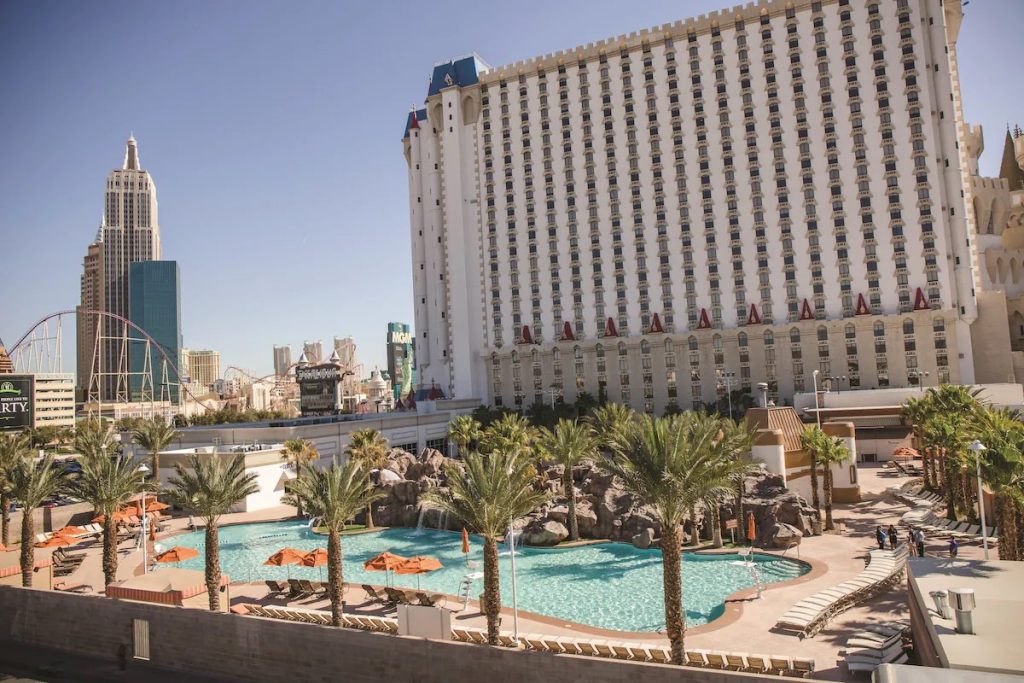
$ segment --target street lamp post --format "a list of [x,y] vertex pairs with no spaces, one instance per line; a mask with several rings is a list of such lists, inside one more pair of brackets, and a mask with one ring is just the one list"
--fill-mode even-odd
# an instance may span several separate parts
[[816,424],[819,429],[821,428],[821,423],[818,390],[818,379],[820,372],[817,368],[812,373],[813,387],[814,391]]
[[138,467],[138,471],[142,474],[143,480],[143,485],[141,499],[141,528],[143,569],[144,574],[148,573],[147,542],[147,526],[148,518],[146,512],[145,478],[150,471],[149,467],[143,463]]
[[970,444],[969,449],[975,454],[976,472],[978,487],[978,504],[980,515],[982,538],[983,538],[984,558],[989,560],[988,537],[988,531],[986,521],[980,465],[980,456],[987,448],[980,441],[976,440]]

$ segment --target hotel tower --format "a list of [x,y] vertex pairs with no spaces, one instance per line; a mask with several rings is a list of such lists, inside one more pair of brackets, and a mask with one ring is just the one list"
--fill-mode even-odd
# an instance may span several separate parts
[[778,0],[746,5],[494,68],[475,55],[435,65],[424,105],[406,118],[403,143],[408,169],[419,382],[441,388],[450,396],[518,407],[559,395],[571,403],[583,391],[652,412],[713,402],[725,392],[767,382],[773,399],[784,402],[813,386],[814,376],[843,378],[843,389],[916,385],[927,372],[934,382],[1007,381],[974,347],[980,333],[979,280],[956,51],[962,13],[960,0]]

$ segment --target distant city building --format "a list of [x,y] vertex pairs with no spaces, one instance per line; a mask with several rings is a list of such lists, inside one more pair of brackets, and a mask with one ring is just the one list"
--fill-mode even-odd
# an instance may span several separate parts
[[322,341],[309,342],[305,341],[303,344],[303,353],[307,361],[311,364],[318,364],[324,362],[325,359]]
[[[176,376],[182,365],[182,339],[180,305],[180,271],[176,261],[141,261],[130,264],[130,302],[129,319],[153,338],[149,351],[149,364],[147,365],[145,343],[133,341],[130,345],[130,379],[132,400],[144,401],[150,399],[179,403],[180,387]],[[151,376],[153,385],[147,385]],[[139,337],[134,332],[131,337]]]
[[0,341],[0,374],[7,373],[14,373],[14,365],[1,338]]
[[207,387],[213,387],[220,377],[220,352],[211,350],[184,349],[182,353],[184,366],[192,383]]
[[346,337],[334,337],[334,352],[330,361],[338,364],[348,373],[342,381],[342,391],[344,396],[352,397],[359,392],[359,387],[363,377],[363,365],[358,361],[356,344],[352,336]]
[[283,346],[277,346],[275,345],[273,349],[274,367],[274,372],[277,377],[281,378],[286,376],[292,364],[291,347],[287,345]]
[[[649,412],[714,404],[729,391],[767,382],[772,400],[788,402],[822,376],[839,376],[850,389],[916,385],[926,373],[937,382],[963,383],[1012,370],[1006,325],[982,299],[974,198],[988,192],[971,181],[956,46],[964,14],[961,0],[877,2],[768,0],[492,68],[475,55],[434,65],[423,108],[406,115],[403,150],[408,166],[418,383],[453,396],[520,408],[558,395],[573,403],[583,392]],[[998,255],[984,266],[999,275]]]
[[408,324],[393,322],[388,324],[387,341],[387,371],[391,381],[393,398],[396,402],[400,397],[408,394],[416,385],[415,344],[415,340]]
[[89,310],[100,310],[130,319],[130,267],[133,263],[161,259],[161,250],[156,187],[148,172],[141,168],[135,137],[130,137],[127,142],[122,167],[111,172],[106,182],[103,218],[97,235],[87,252],[84,263],[77,331],[80,388],[87,393],[94,372],[102,373],[97,379],[99,395],[103,400],[127,400],[130,387],[122,380],[128,371],[126,359],[121,353],[120,339],[123,335],[123,322],[104,317],[99,323],[102,337],[118,337],[104,340],[100,343],[98,363],[92,363],[96,343],[97,317],[83,312]]
[[394,396],[392,392],[392,383],[383,377],[379,369],[375,369],[371,371],[370,377],[365,385],[365,392],[369,408],[369,412],[386,412],[391,410],[394,405]]

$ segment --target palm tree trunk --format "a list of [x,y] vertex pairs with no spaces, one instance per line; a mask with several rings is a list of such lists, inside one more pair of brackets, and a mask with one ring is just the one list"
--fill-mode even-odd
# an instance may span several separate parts
[[736,512],[737,532],[742,529],[743,511],[743,494],[745,486],[745,475],[738,478],[736,497]]
[[160,490],[160,478],[159,474],[160,470],[160,464],[159,451],[153,451],[151,454],[151,464],[153,479],[153,483],[155,490],[155,496],[159,496]]
[[943,476],[944,490],[947,503],[947,520],[957,520],[956,509],[956,484],[955,480],[954,463],[948,453],[943,459],[944,478]]
[[23,587],[32,587],[32,577],[34,566],[34,519],[33,517],[34,509],[26,508],[22,508],[21,541],[20,563]]
[[343,609],[342,598],[343,577],[342,572],[342,551],[339,531],[331,527],[328,534],[328,591],[331,604],[331,617],[333,626],[341,626]]
[[367,505],[367,509],[366,526],[368,528],[374,528],[374,524],[372,514],[372,503]]
[[971,477],[966,470],[961,470],[960,475],[961,495],[964,514],[966,519],[973,522],[977,522],[979,515],[975,512],[973,504],[973,495]]
[[817,460],[813,450],[810,455],[810,482],[812,490],[812,499],[811,504],[815,509],[820,511],[820,503],[818,487]]
[[1018,552],[1016,545],[1016,521],[1013,508],[1013,503],[1005,493],[1001,492],[995,498],[995,523],[999,528],[999,542],[998,546],[999,560],[1016,560]]
[[697,521],[696,506],[692,505],[690,508],[691,532],[691,541],[694,546],[700,546],[700,530]]
[[832,475],[831,468],[826,468],[824,472],[824,504],[826,516],[825,521],[825,529],[829,531],[834,530],[834,523],[832,513]]
[[102,561],[105,585],[108,586],[116,582],[117,578],[118,559],[117,554],[117,528],[115,523],[112,518],[113,514],[106,514],[103,525],[103,538]]
[[1016,551],[1015,560],[1019,561],[1024,559],[1024,505],[1014,499],[1013,504],[1013,510],[1012,514],[1014,520],[1013,525],[1016,532],[1016,537],[1013,545]]
[[220,611],[220,586],[221,574],[219,558],[219,541],[217,523],[216,519],[206,519],[205,542],[206,547],[205,558],[206,562],[205,569],[205,581],[208,593],[210,611]]
[[484,603],[481,608],[485,614],[487,623],[487,637],[489,645],[498,645],[498,639],[500,623],[500,594],[497,540],[486,534],[484,540]]
[[672,664],[683,665],[684,659],[685,623],[682,600],[680,531],[678,526],[663,524],[660,545],[663,563],[663,586],[666,630],[670,643]]
[[9,546],[10,512],[10,494],[7,490],[0,492],[0,508],[2,508],[2,512],[0,512],[0,535],[2,535],[2,540],[0,540],[4,546]]
[[569,534],[569,541],[577,541],[579,537],[578,523],[576,515],[575,502],[575,496],[572,467],[567,465],[564,470],[563,475],[563,488],[567,499]]
[[717,502],[711,504],[710,512],[711,514],[712,536],[713,547],[720,548],[724,546],[722,535],[719,506]]

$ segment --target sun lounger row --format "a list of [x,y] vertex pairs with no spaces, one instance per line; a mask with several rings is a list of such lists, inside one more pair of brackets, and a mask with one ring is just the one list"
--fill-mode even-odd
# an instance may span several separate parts
[[908,627],[904,622],[891,626],[871,625],[847,640],[844,652],[844,659],[850,672],[864,671],[871,673],[881,664],[892,663],[903,664],[908,658],[904,650],[903,634]]
[[391,587],[385,587],[379,591],[372,586],[364,584],[360,585],[370,600],[388,607],[392,607],[400,604],[428,606],[436,606],[446,598],[441,594],[430,594],[420,591],[402,590]]
[[[323,610],[316,610],[294,607],[265,606],[250,604],[244,606],[247,614],[260,617],[277,619],[302,623],[308,623],[320,625],[331,625],[331,613]],[[344,627],[389,633],[398,633],[397,620],[393,618],[342,614],[341,620]]]
[[946,519],[934,514],[930,514],[917,521],[903,519],[903,523],[912,528],[924,531],[935,537],[954,537],[960,540],[975,540],[981,542],[986,535],[990,543],[998,542],[998,529],[994,527],[987,527],[987,533],[982,533],[980,525],[973,525],[967,522],[961,522]]
[[[517,642],[511,634],[501,633],[499,637],[499,646],[519,647],[538,652],[603,657],[623,660],[669,664],[671,660],[670,650],[663,645],[658,645],[600,640],[581,640],[569,637],[538,634],[522,634]],[[810,659],[703,650],[690,650],[685,652],[685,664],[689,666],[758,673],[805,676],[814,670],[814,662]],[[487,634],[480,629],[452,628],[453,639],[464,642],[487,644]]]
[[[98,524],[89,524],[81,527],[84,531],[78,534],[72,535],[71,538],[81,539],[102,534],[102,526]],[[54,535],[53,531],[35,534],[35,543],[41,543],[50,539]]]
[[945,501],[944,497],[937,493],[926,491],[921,483],[905,489],[901,487],[900,489],[893,490],[895,497],[906,504],[915,507],[926,505],[933,507],[944,505]]
[[908,554],[907,545],[899,545],[896,550],[871,550],[868,566],[857,576],[836,586],[819,592],[795,604],[776,623],[777,628],[788,631],[795,631],[805,636],[813,635],[826,625],[831,618],[899,580],[905,568]]

